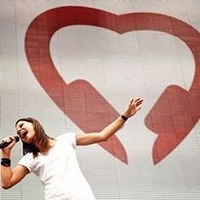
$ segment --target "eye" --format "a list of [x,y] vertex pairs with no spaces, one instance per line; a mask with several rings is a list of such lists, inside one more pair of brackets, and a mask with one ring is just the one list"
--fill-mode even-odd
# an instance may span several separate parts
[[17,128],[19,129],[23,127],[24,123],[19,123],[21,124],[18,124]]
[[[24,123],[22,123],[18,125],[17,129],[21,129],[23,127]],[[19,135],[20,134],[20,130],[17,130],[17,134]]]
[[25,123],[21,123],[21,125],[20,123],[18,127],[21,128],[22,128],[22,127],[24,124]]

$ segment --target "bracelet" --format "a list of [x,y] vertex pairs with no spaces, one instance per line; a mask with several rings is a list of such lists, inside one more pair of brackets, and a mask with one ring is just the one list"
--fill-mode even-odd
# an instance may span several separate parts
[[11,165],[11,160],[8,158],[2,158],[1,161],[1,165],[6,167],[10,167]]
[[126,116],[122,115],[121,114],[121,118],[125,121],[127,121],[128,118]]

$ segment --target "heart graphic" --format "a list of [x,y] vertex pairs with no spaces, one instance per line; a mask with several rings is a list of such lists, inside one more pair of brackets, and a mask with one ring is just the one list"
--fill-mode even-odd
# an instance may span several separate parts
[[[165,32],[179,38],[189,47],[193,54],[196,66],[195,76],[190,90],[186,91],[176,86],[169,86],[164,93],[165,98],[161,97],[148,114],[145,119],[146,126],[158,135],[153,148],[153,160],[155,164],[159,162],[167,156],[172,150],[176,148],[192,129],[199,119],[200,113],[199,105],[200,101],[199,89],[200,87],[200,72],[199,68],[200,40],[199,32],[184,22],[175,18],[161,14],[149,13],[131,13],[120,15],[116,15],[112,13],[97,9],[91,8],[70,6],[60,7],[45,11],[34,19],[29,26],[26,33],[25,44],[26,55],[32,71],[40,84],[54,102],[77,126],[85,132],[91,132],[100,130],[120,115],[105,98],[88,82],[84,80],[78,80],[67,84],[58,73],[52,61],[50,53],[50,41],[54,33],[61,28],[76,25],[84,25],[104,28],[115,32],[119,34],[140,30],[149,30]],[[125,149],[117,137],[113,136],[108,142],[100,144],[104,149],[123,162],[127,164],[128,162]]]

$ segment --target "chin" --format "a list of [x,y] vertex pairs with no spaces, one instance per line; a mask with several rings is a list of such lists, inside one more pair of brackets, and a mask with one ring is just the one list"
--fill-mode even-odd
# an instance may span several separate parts
[[30,144],[32,142],[28,139],[22,139],[22,141],[28,144]]

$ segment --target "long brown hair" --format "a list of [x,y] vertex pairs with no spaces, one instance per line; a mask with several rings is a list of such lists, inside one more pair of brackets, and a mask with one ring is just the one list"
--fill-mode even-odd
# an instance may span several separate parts
[[23,147],[22,145],[23,151],[23,155],[24,155],[30,152],[33,153],[34,157],[36,157],[37,156],[39,152],[44,153],[48,152],[49,148],[50,148],[49,143],[49,139],[54,139],[47,135],[43,127],[38,120],[35,119],[30,117],[26,117],[28,118],[22,118],[18,119],[15,123],[15,127],[17,126],[18,122],[23,121],[29,122],[33,124],[34,132],[35,130],[36,141],[40,146],[40,150],[33,144],[26,143],[22,141]]

